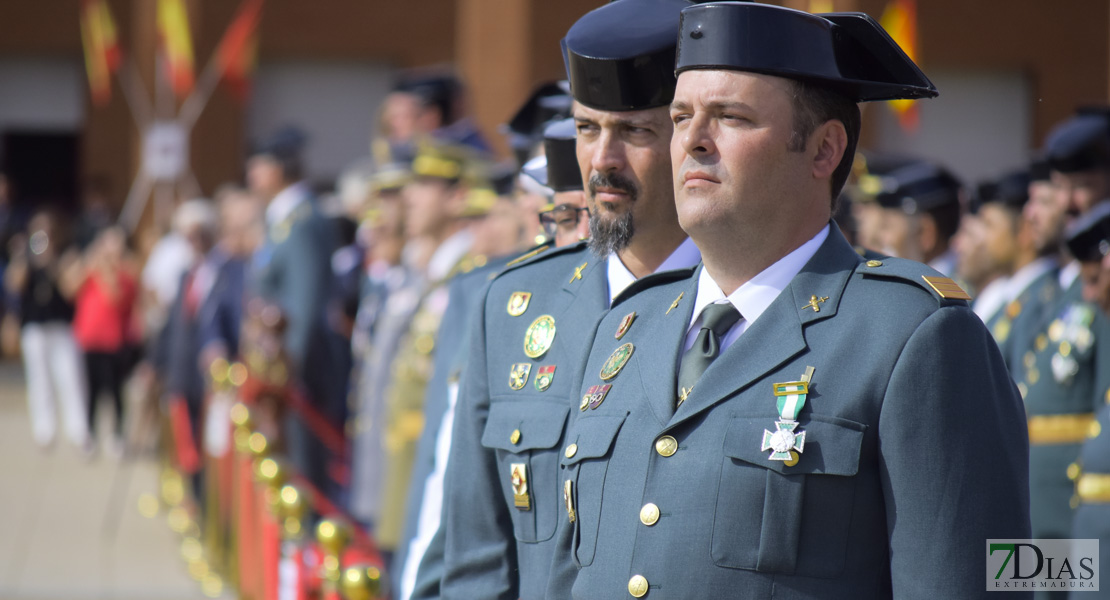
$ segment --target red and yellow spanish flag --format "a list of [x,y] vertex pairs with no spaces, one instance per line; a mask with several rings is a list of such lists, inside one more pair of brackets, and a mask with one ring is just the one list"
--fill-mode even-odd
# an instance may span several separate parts
[[159,35],[166,72],[173,91],[179,98],[187,95],[192,89],[194,82],[194,55],[187,14],[182,0],[158,0],[157,21]]
[[119,48],[115,24],[105,0],[81,0],[81,29],[86,68],[93,104],[101,107],[111,99],[111,76],[118,68],[121,61],[121,53]]
[[250,93],[250,79],[257,61],[257,27],[260,19],[263,0],[243,0],[234,19],[222,39],[217,51],[217,59],[222,77],[229,85],[233,93],[240,102],[245,102]]
[[[912,61],[917,62],[917,19],[916,0],[891,0],[884,10],[880,20],[881,25]],[[887,101],[889,105],[897,116],[901,126],[905,131],[912,132],[916,131],[919,125],[919,115],[916,101],[903,99]]]

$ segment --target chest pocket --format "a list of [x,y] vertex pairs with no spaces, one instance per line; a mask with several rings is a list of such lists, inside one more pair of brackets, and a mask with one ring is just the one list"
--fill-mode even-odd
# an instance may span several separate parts
[[757,417],[734,416],[725,435],[719,489],[715,511],[711,552],[716,565],[770,573],[822,577],[836,576],[843,570],[848,532],[855,500],[855,488],[865,425],[835,417],[812,415],[799,426],[798,431],[806,431],[804,450],[794,466],[768,459],[770,451],[761,451],[763,432],[774,428],[774,420],[765,415]]
[[[510,400],[493,401],[481,442],[483,446],[496,451],[504,498],[511,511],[516,539],[522,542],[540,542],[548,540],[554,535],[558,513],[563,504],[558,479],[558,445],[563,433],[570,407],[545,401],[514,398]],[[513,469],[522,465],[527,488],[526,492],[527,506],[521,506],[513,489]]]
[[[592,563],[596,546],[609,454],[616,436],[627,417],[626,413],[622,415],[593,416],[577,419],[568,435],[567,446],[574,444],[576,449],[571,457],[563,456],[563,481],[570,479],[574,487],[572,500],[576,513],[573,547],[575,561],[581,568]],[[562,518],[569,518],[565,509]]]

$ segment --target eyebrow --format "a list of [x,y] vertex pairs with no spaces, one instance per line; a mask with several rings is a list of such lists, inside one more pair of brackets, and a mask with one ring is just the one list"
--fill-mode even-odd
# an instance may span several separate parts
[[[743,102],[722,100],[717,100],[703,103],[707,109],[719,111],[720,110],[751,110],[751,106]],[[691,104],[687,102],[679,100],[675,100],[670,107],[671,110],[686,111],[691,110]]]

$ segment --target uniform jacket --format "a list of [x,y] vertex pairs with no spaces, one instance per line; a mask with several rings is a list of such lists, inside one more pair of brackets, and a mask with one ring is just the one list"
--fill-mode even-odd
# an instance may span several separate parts
[[[1081,419],[1089,420],[1103,401],[1104,393],[1110,385],[1110,321],[1092,305],[1081,301],[1081,280],[1077,279],[1042,310],[1045,315],[1022,354],[1014,370],[1029,419],[1030,443],[1031,514],[1034,538],[1066,538],[1070,532],[1073,514],[1070,502],[1075,488],[1067,474],[1068,466],[1076,460],[1087,430]],[[1051,424],[1062,419],[1079,424],[1066,428],[1072,431],[1059,431]]]
[[[580,371],[594,324],[609,304],[606,262],[590,253],[583,242],[570,246],[540,252],[535,258],[503,271],[491,284],[474,319],[467,367],[460,383],[445,489],[444,523],[446,569],[441,588],[443,598],[528,599],[542,597],[550,567],[557,521],[562,512],[562,501],[551,493],[557,489],[558,463],[561,442],[572,405],[574,375]],[[543,314],[553,318],[556,330],[551,346],[538,358],[529,358],[524,351],[525,333]],[[516,505],[511,482],[513,464],[523,465],[529,491],[527,508]],[[515,317],[507,309],[514,292],[531,293],[525,310]],[[537,376],[543,367],[556,368],[547,388],[536,385]],[[520,390],[510,386],[514,364],[527,373],[517,380]]]
[[[457,382],[466,361],[466,345],[471,327],[470,320],[481,298],[485,296],[483,289],[508,261],[508,257],[491,260],[482,266],[454,277],[449,286],[449,301],[436,337],[433,372],[427,386],[424,403],[424,428],[419,442],[408,491],[406,515],[401,540],[394,555],[394,565],[391,573],[394,590],[400,589],[400,580],[409,552],[409,544],[417,533],[419,513],[424,503],[425,485],[429,476],[435,469],[435,450],[441,424],[448,407],[449,381]],[[428,550],[438,556],[439,568],[433,582],[436,596],[442,572],[443,547],[441,542],[437,548]]]
[[[817,253],[759,318],[707,370],[675,412],[676,370],[697,292],[697,271],[675,281],[659,275],[637,282],[598,325],[578,395],[581,399],[594,385],[613,385],[603,398],[576,412],[560,454],[563,486],[570,481],[571,492],[560,516],[560,543],[549,598],[626,598],[634,575],[645,578],[649,600],[668,598],[963,598],[984,596],[986,538],[1025,538],[1029,534],[1026,430],[1020,401],[992,338],[964,301],[940,298],[921,278],[939,274],[918,263],[891,258],[865,263],[834,228]],[[795,466],[771,460],[761,441],[779,418],[773,384],[799,380],[810,365],[815,369],[807,401],[797,420],[806,440]],[[601,381],[602,366],[624,343],[634,346],[631,356],[614,378]],[[635,319],[621,339],[614,339],[624,317],[635,311]]]
[[[1082,447],[1077,465],[1079,469],[1076,492],[1079,502],[1076,510],[1070,537],[1078,539],[1098,539],[1100,543],[1100,573],[1105,573],[1110,562],[1103,549],[1110,548],[1110,467],[1110,405],[1104,405],[1099,410],[1095,424],[1089,430],[1089,438]],[[1084,591],[1071,591],[1069,597],[1079,599],[1088,598],[1093,600],[1110,598],[1110,588],[1100,584],[1100,591],[1096,593]]]

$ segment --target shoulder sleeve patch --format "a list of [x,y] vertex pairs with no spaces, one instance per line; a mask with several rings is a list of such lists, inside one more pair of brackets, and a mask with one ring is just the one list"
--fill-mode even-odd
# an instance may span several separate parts
[[956,282],[949,278],[943,277],[932,277],[923,275],[922,277],[937,294],[946,299],[954,299],[971,300],[971,296],[959,286]]

